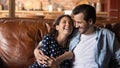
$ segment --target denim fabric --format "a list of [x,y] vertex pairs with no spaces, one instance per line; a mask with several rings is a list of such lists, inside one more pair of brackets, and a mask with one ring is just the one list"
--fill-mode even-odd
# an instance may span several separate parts
[[[96,63],[97,63],[99,68],[110,68],[109,65],[109,64],[111,60],[112,57],[117,63],[118,64],[114,66],[118,66],[115,68],[120,68],[120,45],[116,38],[114,33],[107,29],[102,28],[100,29],[101,28],[96,28],[97,38],[96,36],[97,46],[95,43],[96,47],[96,57],[95,55],[96,59],[95,57]],[[80,40],[80,34],[78,30],[77,32],[75,32],[73,37],[70,42],[69,50],[73,50],[76,46]]]

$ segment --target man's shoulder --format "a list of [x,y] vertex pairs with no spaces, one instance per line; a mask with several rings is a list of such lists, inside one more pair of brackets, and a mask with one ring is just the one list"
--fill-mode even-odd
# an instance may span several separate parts
[[75,39],[80,37],[80,33],[78,29],[76,29],[75,31],[74,29],[73,35],[72,33],[71,39]]
[[106,28],[98,28],[97,31],[102,33],[105,34],[114,34],[114,32]]
[[101,36],[99,35],[105,36],[109,38],[111,38],[115,37],[115,33],[108,29],[104,28],[99,28],[97,31],[98,35]]

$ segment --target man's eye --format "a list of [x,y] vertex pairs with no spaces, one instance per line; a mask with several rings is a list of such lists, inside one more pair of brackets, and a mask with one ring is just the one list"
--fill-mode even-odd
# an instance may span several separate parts
[[77,21],[76,21],[76,23],[81,23]]
[[83,23],[78,21],[77,23],[82,24],[80,23]]

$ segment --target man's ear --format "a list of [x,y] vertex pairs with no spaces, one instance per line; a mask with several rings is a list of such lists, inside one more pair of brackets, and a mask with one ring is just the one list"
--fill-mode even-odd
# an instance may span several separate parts
[[89,24],[93,24],[93,20],[91,19],[89,19]]

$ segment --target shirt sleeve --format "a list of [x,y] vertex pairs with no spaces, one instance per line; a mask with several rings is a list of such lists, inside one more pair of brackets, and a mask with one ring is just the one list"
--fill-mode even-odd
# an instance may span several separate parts
[[116,37],[115,39],[113,49],[113,54],[114,52],[115,59],[117,59],[118,64],[120,67],[120,45]]
[[51,42],[50,37],[49,35],[45,35],[42,41],[42,44],[41,49],[45,55],[50,56],[50,40]]

